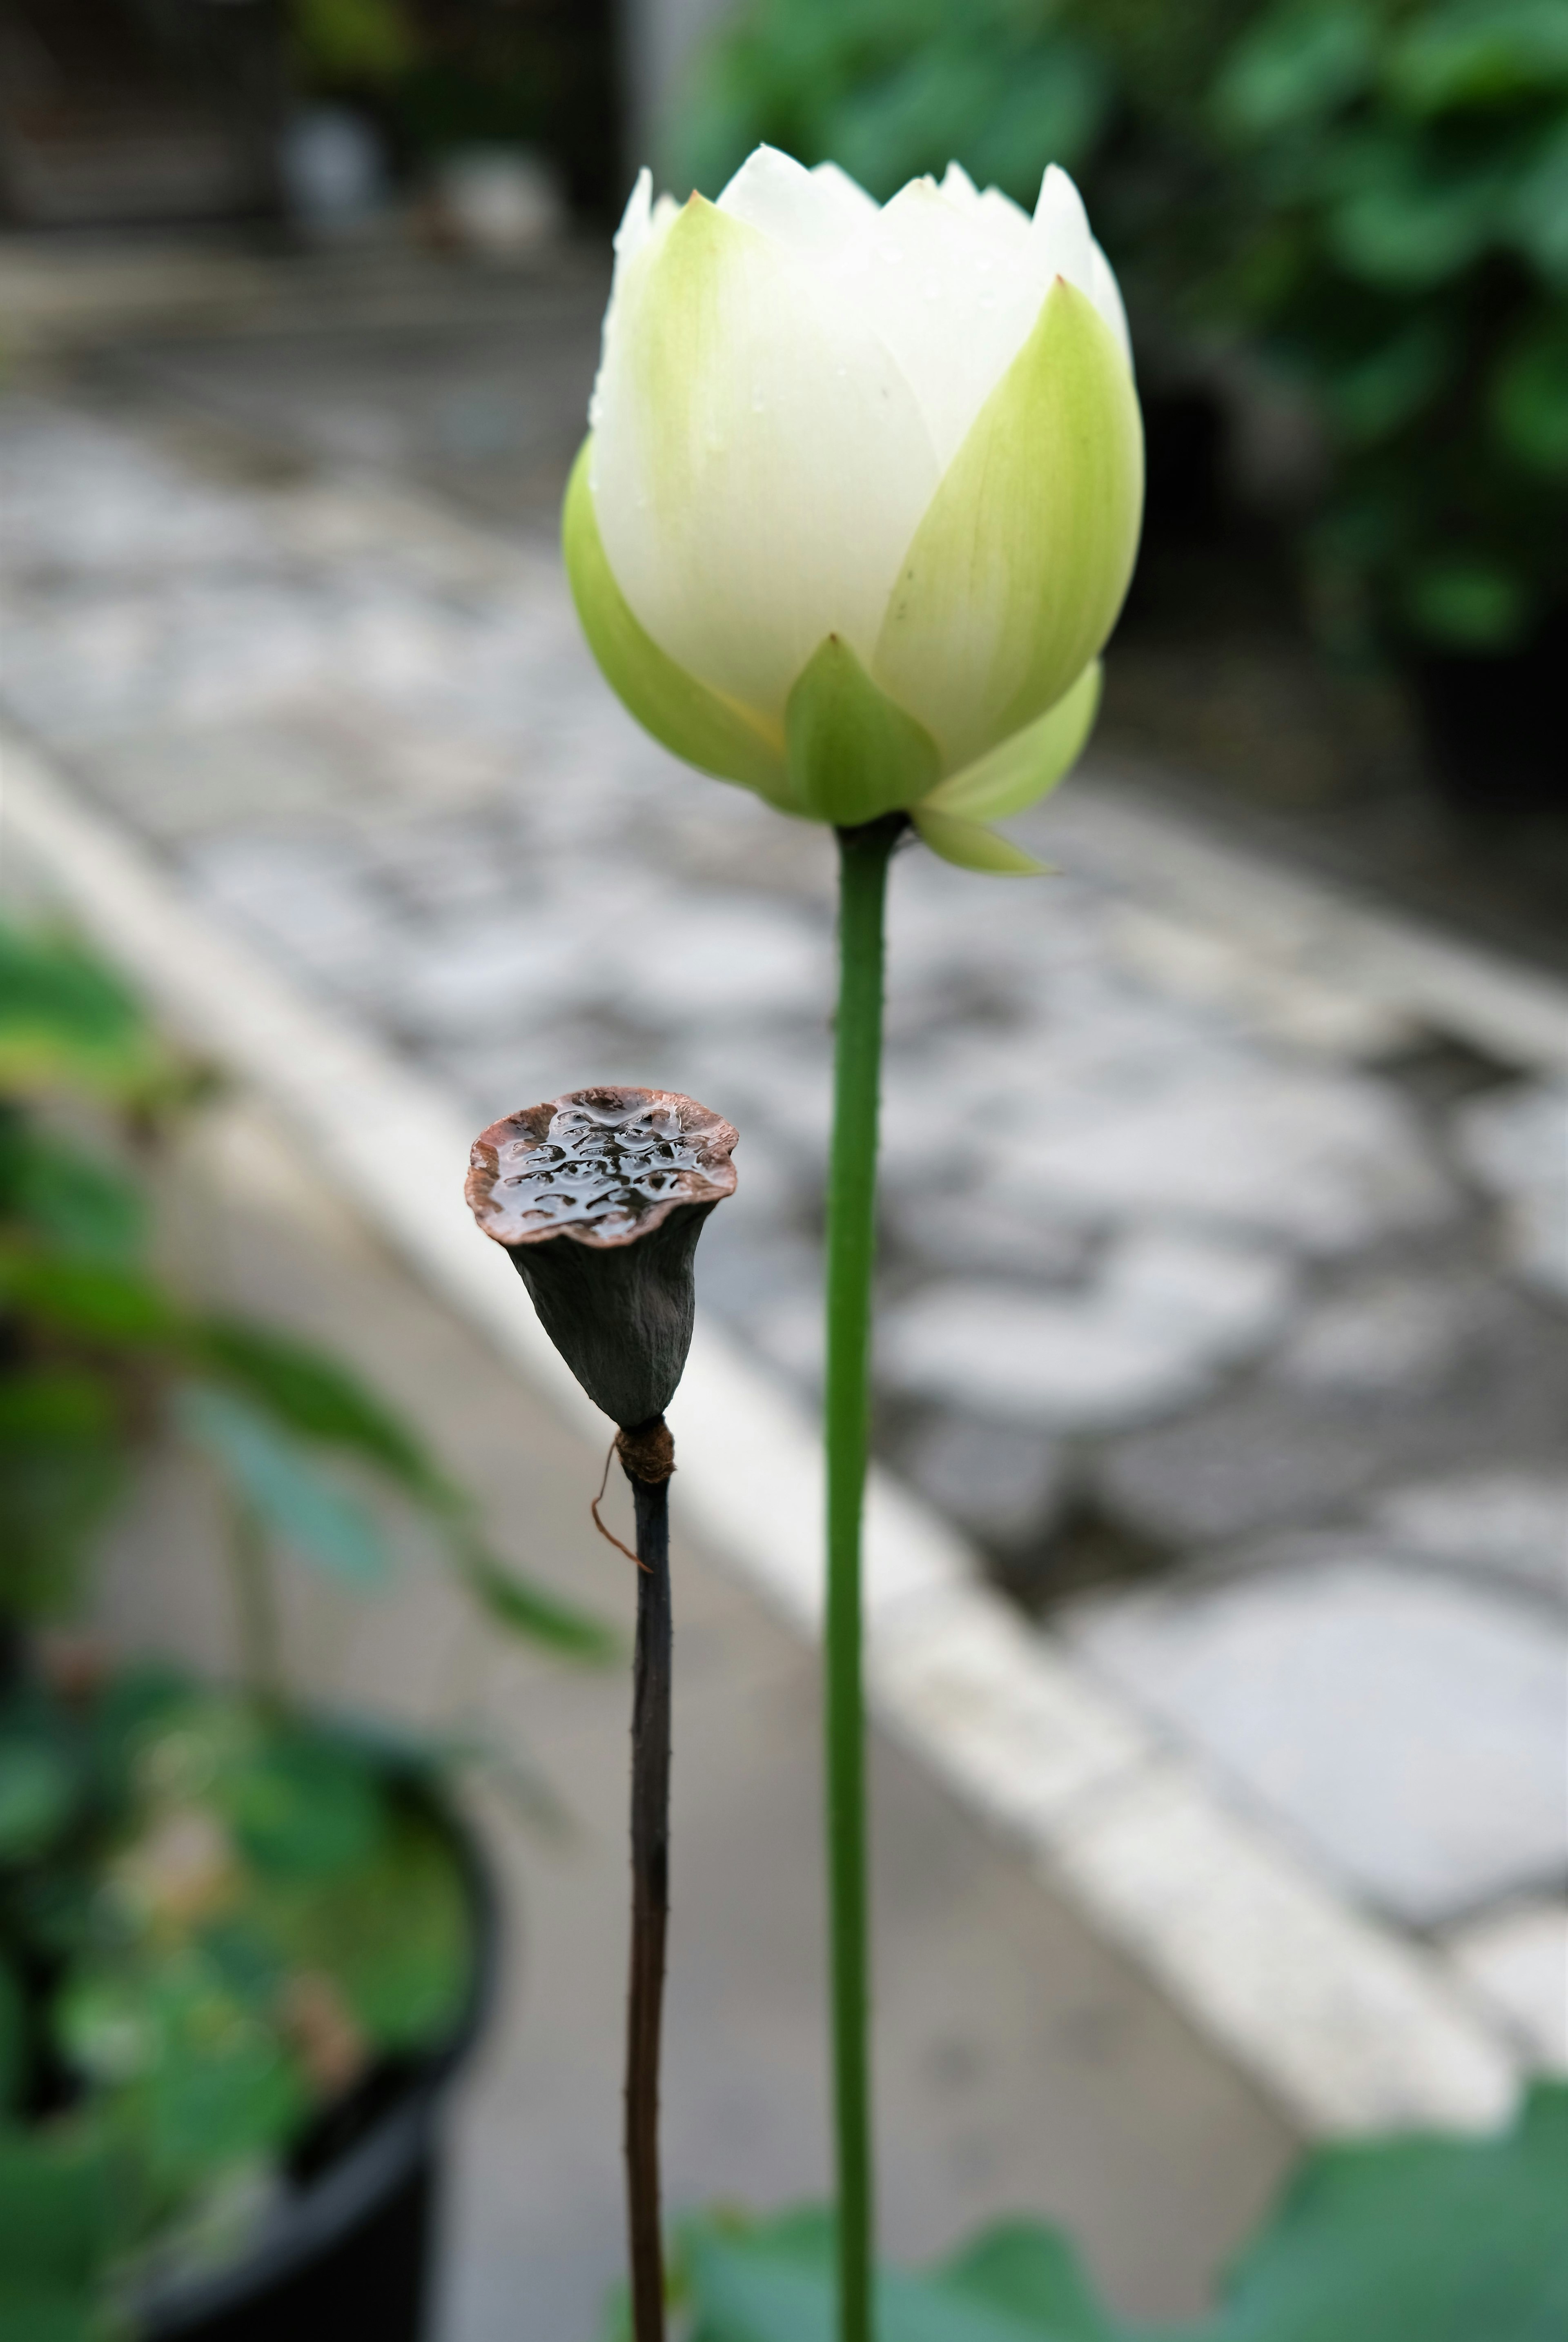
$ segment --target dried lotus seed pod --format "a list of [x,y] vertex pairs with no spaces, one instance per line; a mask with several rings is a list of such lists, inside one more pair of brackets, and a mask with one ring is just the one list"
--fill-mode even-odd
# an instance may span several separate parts
[[551,1339],[594,1404],[622,1427],[638,1426],[662,1415],[680,1379],[690,1345],[694,1305],[693,1257],[707,1214],[735,1186],[734,1127],[689,1097],[664,1091],[611,1086],[582,1089],[518,1112],[490,1126],[473,1145],[466,1193],[479,1227],[509,1252]]

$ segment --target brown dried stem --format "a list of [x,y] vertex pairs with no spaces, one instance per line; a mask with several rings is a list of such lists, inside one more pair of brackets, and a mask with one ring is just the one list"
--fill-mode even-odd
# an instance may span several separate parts
[[654,1481],[642,1478],[623,1445],[622,1461],[632,1485],[636,1527],[638,1598],[632,1728],[631,1854],[633,1887],[624,2096],[624,2137],[633,2327],[635,2342],[664,2342],[664,2299],[658,2131],[660,2051],[667,1918],[673,1631],[669,1561],[667,1473]]
[[733,1127],[690,1098],[669,1093],[611,1086],[574,1092],[491,1125],[474,1146],[467,1196],[481,1227],[508,1251],[553,1341],[590,1397],[620,1426],[615,1446],[634,1494],[638,1595],[632,1733],[631,1849],[633,1882],[624,2127],[633,2319],[635,2342],[664,2342],[664,2311],[658,2149],[658,2083],[667,1917],[673,1640],[667,1496],[674,1449],[663,1414],[684,1369],[694,1322],[693,1256],[703,1221],[735,1184]]

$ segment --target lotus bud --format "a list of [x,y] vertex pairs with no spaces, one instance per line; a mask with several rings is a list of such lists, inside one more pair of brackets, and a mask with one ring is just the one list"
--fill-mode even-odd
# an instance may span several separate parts
[[622,221],[589,433],[566,492],[564,550],[579,616],[600,667],[633,715],[675,755],[794,815],[848,827],[903,811],[938,854],[966,867],[1024,872],[1040,866],[987,825],[1042,796],[1078,757],[1097,711],[1100,653],[1132,576],[1143,506],[1142,428],[1124,315],[1115,281],[1067,175],[1048,169],[1033,218],[995,189],[979,192],[960,167],[910,184],[882,208],[834,165],[808,169],[762,146],[714,202],[654,200],[644,171]]

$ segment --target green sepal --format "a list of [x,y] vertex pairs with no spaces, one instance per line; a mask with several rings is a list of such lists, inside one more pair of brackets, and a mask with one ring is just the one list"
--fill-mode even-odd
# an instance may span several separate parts
[[930,734],[873,684],[852,648],[834,634],[825,637],[794,685],[785,707],[785,736],[790,781],[799,806],[815,818],[852,827],[922,799],[938,778],[941,759]]
[[1051,866],[1040,862],[1004,836],[975,821],[928,811],[924,805],[913,808],[911,817],[923,840],[942,858],[957,866],[991,875],[1034,876],[1050,875]]
[[781,744],[770,739],[753,718],[698,681],[656,646],[631,611],[610,566],[600,536],[589,478],[590,439],[578,451],[563,509],[563,547],[568,578],[580,623],[597,663],[613,689],[636,720],[674,755],[706,774],[747,786],[782,811],[799,812],[790,790]]
[[981,409],[916,531],[889,602],[871,667],[876,681],[928,726],[950,766],[962,767],[1054,707],[1105,642],[1131,579],[1141,523],[1144,468],[1141,417],[1132,375],[1116,336],[1085,295],[1059,277],[1046,295],[1031,335]]
[[941,782],[922,802],[921,810],[985,822],[1020,812],[1039,800],[1063,779],[1083,752],[1098,713],[1103,680],[1100,663],[1094,660],[1051,710],[983,757]]

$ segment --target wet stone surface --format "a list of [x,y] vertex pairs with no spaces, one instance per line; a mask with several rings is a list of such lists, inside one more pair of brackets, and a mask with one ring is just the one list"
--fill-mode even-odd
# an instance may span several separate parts
[[[1535,1066],[1489,1061],[1355,995],[1336,966],[1263,964],[1238,940],[1190,932],[1082,866],[1046,808],[1019,826],[1065,875],[1035,886],[982,880],[911,850],[894,866],[891,911],[879,1408],[884,1452],[975,1536],[1004,1582],[1038,1607],[1099,1580],[1092,1649],[1162,1720],[1381,1907],[1423,1927],[1542,1886],[1563,1727],[1541,1666],[1560,1629],[1568,1371],[1568,1105]],[[196,898],[335,1012],[363,1021],[464,1098],[478,1126],[585,1083],[660,1085],[708,1099],[744,1133],[743,1175],[698,1263],[701,1297],[808,1396],[819,1382],[820,1191],[828,1121],[833,915],[831,841],[671,762],[618,709],[583,647],[554,555],[526,498],[511,537],[400,483],[397,431],[377,435],[374,375],[336,369],[313,410],[313,344],[189,350],[133,415],[16,394],[0,407],[0,698],[96,800],[180,868]],[[1423,1751],[1503,1750],[1509,1827],[1481,1830],[1456,1752],[1453,1781]],[[1283,1707],[1210,1696],[1255,1647],[1278,1658]],[[1398,1676],[1399,1734],[1384,1730],[1383,1702],[1414,1602],[1422,1657]],[[328,407],[364,425],[325,448],[299,421]],[[1175,1704],[1163,1636],[1174,1639],[1190,1694]],[[1134,1578],[1162,1571],[1158,1630]],[[1318,1657],[1299,1677],[1281,1656],[1300,1638]],[[1475,1666],[1455,1601],[1497,1664]],[[1205,1588],[1218,1556],[1235,1591],[1221,1603]]]

